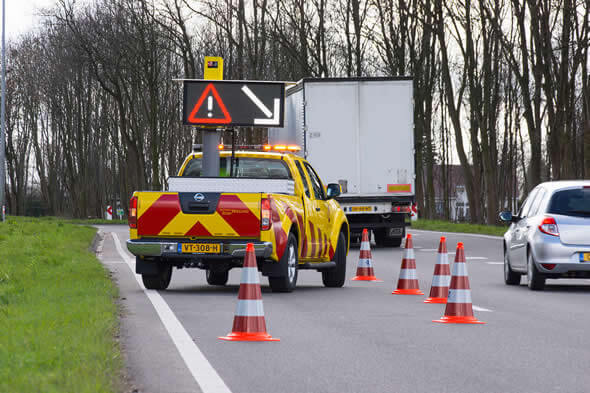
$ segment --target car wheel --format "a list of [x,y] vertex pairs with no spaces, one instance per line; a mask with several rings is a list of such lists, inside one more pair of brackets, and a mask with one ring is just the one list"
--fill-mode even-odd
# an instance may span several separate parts
[[521,276],[520,274],[515,272],[511,269],[508,254],[506,250],[504,252],[504,280],[506,285],[519,285],[521,280]]
[[327,287],[341,287],[345,284],[346,270],[346,239],[344,234],[340,233],[337,244],[336,251],[332,260],[336,263],[336,267],[334,269],[325,271],[322,272],[322,278],[323,284]]
[[286,248],[279,262],[281,272],[281,276],[275,277],[269,277],[269,284],[273,292],[291,292],[295,289],[298,273],[297,269],[298,261],[298,252],[297,241],[293,233],[289,233]]
[[158,274],[142,274],[142,280],[144,285],[147,289],[164,290],[168,287],[171,280],[172,270],[172,265],[168,263],[158,263]]
[[206,279],[209,285],[217,285],[222,286],[226,284],[228,280],[229,274],[229,272],[227,271],[216,272],[209,269],[207,270],[206,271]]
[[532,253],[530,250],[528,254],[527,269],[528,287],[532,290],[543,290],[545,285],[545,276],[541,273],[540,273],[536,267]]

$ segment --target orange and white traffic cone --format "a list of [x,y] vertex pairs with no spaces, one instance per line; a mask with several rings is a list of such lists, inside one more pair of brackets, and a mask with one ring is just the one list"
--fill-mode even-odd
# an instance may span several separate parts
[[437,257],[437,261],[435,267],[429,297],[423,303],[436,303],[443,304],[447,303],[447,299],[450,281],[450,266],[448,260],[448,255],[447,250],[446,239],[443,235],[440,240]]
[[241,280],[238,297],[238,302],[234,318],[232,332],[223,337],[218,338],[222,340],[233,341],[281,341],[277,338],[272,338],[266,331],[266,326],[263,307],[259,277],[253,243],[248,243],[242,271]]
[[407,295],[425,295],[421,290],[420,292],[416,271],[416,267],[415,256],[413,246],[412,235],[408,234],[406,238],[406,242],[404,254],[401,265],[400,274],[398,280],[397,289],[392,292],[392,294]]
[[457,246],[455,261],[452,268],[452,274],[444,317],[438,320],[433,320],[433,322],[446,323],[485,324],[474,317],[473,313],[470,287],[464,251],[463,243],[459,242]]
[[350,280],[361,281],[365,281],[382,282],[382,280],[377,279],[374,274],[374,270],[372,264],[372,257],[370,247],[370,243],[367,229],[363,229],[362,238],[360,248],[360,252],[356,275]]

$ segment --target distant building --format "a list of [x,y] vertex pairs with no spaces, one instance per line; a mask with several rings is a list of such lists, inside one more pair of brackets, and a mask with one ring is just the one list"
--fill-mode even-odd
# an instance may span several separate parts
[[438,217],[444,218],[448,212],[449,219],[453,221],[469,221],[469,206],[462,167],[459,165],[446,165],[444,168],[440,165],[435,165],[433,169],[434,173],[435,205],[435,212]]

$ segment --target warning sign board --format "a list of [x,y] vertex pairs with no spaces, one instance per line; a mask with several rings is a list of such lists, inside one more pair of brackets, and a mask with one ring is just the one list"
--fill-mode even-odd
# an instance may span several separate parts
[[272,82],[232,81],[204,81],[184,81],[183,114],[183,124],[188,125],[198,125],[230,127],[234,126],[277,127],[283,127],[284,121],[284,99],[285,87],[284,83]]

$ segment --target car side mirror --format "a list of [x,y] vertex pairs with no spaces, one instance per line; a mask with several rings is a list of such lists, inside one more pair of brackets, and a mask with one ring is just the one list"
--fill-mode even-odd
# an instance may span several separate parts
[[503,211],[499,213],[499,219],[505,222],[511,222],[513,217],[511,212],[509,211]]
[[327,197],[328,199],[332,199],[340,195],[341,193],[341,188],[339,184],[335,183],[330,183],[332,184],[328,184],[327,189]]
[[515,216],[510,212],[512,211],[503,211],[499,213],[499,219],[505,222],[516,222],[520,220],[520,217],[516,216]]

